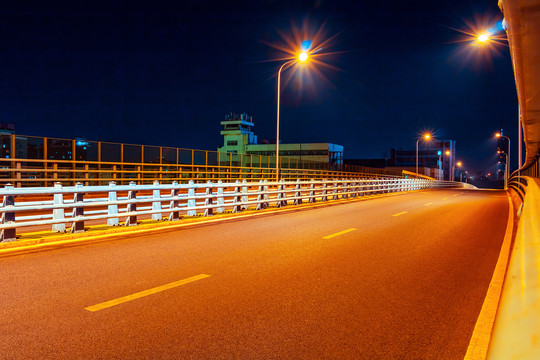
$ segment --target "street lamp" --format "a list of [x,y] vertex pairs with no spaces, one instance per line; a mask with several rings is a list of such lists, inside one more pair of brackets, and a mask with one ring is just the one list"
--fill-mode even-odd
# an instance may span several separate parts
[[306,51],[302,51],[298,56],[298,57],[288,61],[283,64],[280,68],[278,72],[277,93],[277,109],[276,132],[276,180],[280,181],[279,180],[279,132],[280,110],[280,84],[281,72],[286,66],[288,67],[292,64],[296,62],[304,63],[308,60],[309,56]]
[[419,141],[422,140],[429,141],[431,138],[431,134],[429,133],[425,133],[422,137],[417,140],[416,145],[416,173],[418,177],[418,162],[419,164],[418,157],[418,149]]
[[505,189],[509,178],[510,160],[510,144],[511,146],[510,138],[506,136],[503,136],[502,133],[497,133],[494,135],[498,138],[506,138],[508,141],[508,154],[504,154],[508,156],[506,156],[506,161],[505,180]]
[[[459,160],[456,164],[457,167],[460,168],[462,167],[462,162],[460,161]],[[462,177],[463,173],[461,169],[460,171],[460,182],[462,182]]]

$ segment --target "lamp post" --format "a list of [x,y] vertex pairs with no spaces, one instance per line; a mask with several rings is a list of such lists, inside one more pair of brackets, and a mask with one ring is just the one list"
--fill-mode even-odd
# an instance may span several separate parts
[[[459,160],[456,164],[457,167],[460,168],[462,167],[462,162],[460,161]],[[462,182],[462,177],[463,173],[461,169],[460,170],[460,182]]]
[[279,166],[280,168],[279,151],[279,135],[280,113],[280,83],[281,73],[284,67],[288,66],[296,62],[303,62],[307,61],[308,57],[308,52],[304,51],[298,55],[298,58],[293,59],[286,62],[281,66],[278,72],[277,85],[277,107],[276,130],[276,180],[279,181],[280,175],[280,171]]
[[508,151],[507,155],[505,152],[506,157],[505,178],[505,189],[509,178],[510,160],[510,148],[511,142],[509,137],[501,135],[503,134],[501,133],[497,133],[494,135],[498,138],[506,138],[508,141]]
[[445,153],[446,156],[449,157],[449,168],[448,181],[454,181],[453,174],[454,174],[453,169],[453,160],[450,158],[451,152],[450,150],[446,150]]
[[427,141],[429,141],[431,137],[431,134],[427,133],[422,136],[422,137],[417,140],[416,145],[416,173],[418,177],[418,168],[419,164],[418,157],[418,149],[419,141],[423,139]]

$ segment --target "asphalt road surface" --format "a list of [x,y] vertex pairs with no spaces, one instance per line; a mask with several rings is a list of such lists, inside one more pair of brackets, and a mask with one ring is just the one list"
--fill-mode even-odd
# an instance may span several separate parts
[[269,215],[211,225],[200,225],[164,233],[62,248],[0,258],[0,358],[7,359],[463,359],[494,269],[507,224],[508,202],[505,191],[457,190],[428,191]]

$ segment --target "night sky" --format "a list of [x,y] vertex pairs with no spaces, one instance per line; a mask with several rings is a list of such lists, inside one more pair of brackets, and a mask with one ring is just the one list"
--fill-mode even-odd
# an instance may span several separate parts
[[275,139],[277,69],[283,64],[284,53],[276,48],[286,44],[285,38],[293,38],[293,29],[310,37],[320,30],[318,40],[331,38],[316,58],[330,66],[319,65],[314,71],[284,71],[281,111],[281,139],[283,143],[310,142],[329,142],[345,145],[345,158],[380,158],[389,154],[391,147],[413,147],[423,129],[433,129],[437,138],[456,140],[458,158],[463,160],[469,170],[493,171],[496,163],[494,132],[502,127],[506,135],[516,140],[512,144],[513,164],[517,163],[517,102],[510,55],[506,45],[493,46],[482,50],[460,41],[467,36],[456,30],[469,31],[475,27],[495,25],[502,17],[495,0],[276,1],[71,1],[18,2],[0,4],[0,122],[15,124],[17,134],[96,140],[214,150],[221,145],[220,122],[228,112],[246,112],[252,115],[259,141]]

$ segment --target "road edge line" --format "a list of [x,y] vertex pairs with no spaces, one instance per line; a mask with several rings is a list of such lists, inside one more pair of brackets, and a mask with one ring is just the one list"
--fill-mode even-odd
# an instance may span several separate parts
[[482,360],[486,359],[491,338],[496,315],[501,296],[504,280],[508,265],[511,247],[514,224],[514,213],[513,204],[510,196],[506,196],[509,203],[509,216],[501,250],[494,270],[490,284],[471,337],[464,360]]

